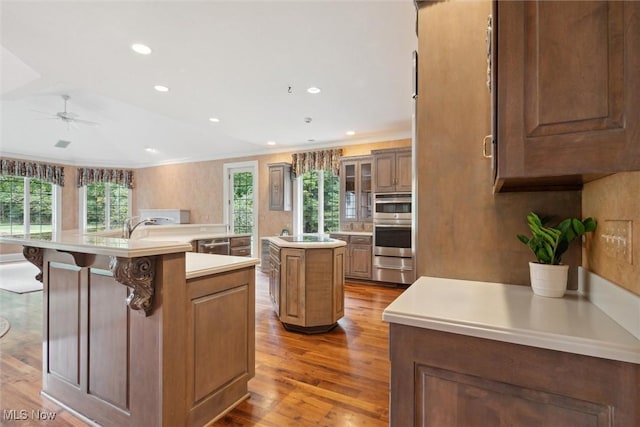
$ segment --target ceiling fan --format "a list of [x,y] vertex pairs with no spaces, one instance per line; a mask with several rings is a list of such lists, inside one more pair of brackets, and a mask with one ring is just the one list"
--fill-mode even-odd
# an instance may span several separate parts
[[81,124],[95,126],[99,125],[99,123],[78,118],[78,114],[71,112],[67,110],[67,103],[70,98],[69,95],[64,94],[60,96],[64,99],[64,111],[58,112],[54,114],[38,111],[36,112],[47,114],[50,119],[56,119],[68,124],[69,125]]

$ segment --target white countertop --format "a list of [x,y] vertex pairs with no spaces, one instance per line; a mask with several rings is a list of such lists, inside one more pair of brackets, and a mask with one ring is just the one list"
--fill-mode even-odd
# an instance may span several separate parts
[[185,243],[189,243],[195,240],[204,240],[222,238],[245,237],[251,236],[251,233],[241,234],[212,232],[211,232],[202,232],[198,233],[173,234],[161,235],[152,235],[141,237],[134,237],[134,240],[154,242],[161,242],[172,241]]
[[547,298],[534,295],[530,287],[492,283],[428,277],[421,277],[383,311],[383,320],[393,323],[555,350],[633,363],[640,364],[640,341],[586,298],[576,293],[569,293],[563,298]]
[[198,253],[188,253],[186,255],[186,278],[187,280],[203,276],[254,266],[261,261],[255,258],[221,255]]
[[280,237],[299,237],[297,236],[279,236],[265,237],[275,244],[280,247],[297,248],[304,248],[308,249],[317,248],[334,248],[339,247],[346,246],[346,242],[337,239],[329,238],[328,235],[324,235],[327,241],[315,242],[310,242],[306,241],[300,242],[294,242],[286,241]]
[[336,232],[332,232],[329,234],[334,235],[345,235],[364,236],[369,236],[369,237],[373,236],[373,232],[371,231],[338,231]]
[[138,239],[126,239],[94,235],[87,235],[68,231],[47,240],[15,237],[0,237],[0,243],[4,243],[75,252],[130,258],[165,254],[190,251],[193,247],[188,243],[173,241],[149,241]]

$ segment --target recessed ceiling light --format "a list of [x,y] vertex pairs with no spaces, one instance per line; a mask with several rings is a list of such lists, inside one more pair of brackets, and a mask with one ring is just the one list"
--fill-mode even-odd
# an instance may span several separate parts
[[267,144],[268,145],[272,146],[277,144],[276,143],[275,141],[268,141]]
[[308,93],[313,94],[317,94],[321,92],[321,89],[317,87],[309,87],[307,90]]
[[220,119],[215,117],[210,117],[209,120],[210,121],[214,123],[216,123],[220,122]]
[[351,130],[349,131],[348,132],[347,130],[346,135],[351,136],[355,135],[355,131]]
[[147,147],[146,149],[145,147],[145,151],[149,152],[150,153],[156,153],[157,151],[156,149],[151,147]]
[[152,52],[151,48],[143,44],[137,43],[132,45],[131,44],[131,49],[137,53],[144,55],[148,55]]
[[169,88],[165,86],[161,85],[155,85],[154,88],[156,91],[161,92],[168,92],[169,90]]

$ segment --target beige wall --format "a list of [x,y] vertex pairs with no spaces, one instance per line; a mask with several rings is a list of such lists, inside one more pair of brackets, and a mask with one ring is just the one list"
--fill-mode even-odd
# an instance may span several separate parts
[[[600,275],[634,293],[640,295],[640,269],[639,265],[640,241],[640,172],[627,172],[609,176],[587,184],[584,187],[582,197],[582,208],[584,216],[592,216],[598,220],[598,228],[592,237],[590,246],[585,251],[583,262],[586,268]],[[632,264],[628,263],[624,257],[617,257],[612,255],[612,251],[605,251],[603,234],[607,234],[606,225],[606,220],[632,220],[632,243],[637,246],[632,249]]]
[[[268,210],[268,163],[291,162],[291,153],[278,153],[278,154],[162,166],[139,169],[135,171],[134,213],[143,208],[168,209],[172,208],[189,209],[192,223],[222,223],[224,218],[223,203],[223,177],[224,165],[228,163],[252,161],[258,161],[259,207],[258,236],[267,236],[278,235],[285,228],[291,229],[293,218],[292,212],[272,211]],[[411,146],[411,139],[349,146],[343,148],[343,156],[365,155],[376,149]]]
[[[418,127],[416,154],[418,197],[417,269],[419,275],[425,275],[529,285],[528,262],[534,260],[532,253],[516,239],[516,233],[527,233],[526,216],[529,211],[565,216],[581,216],[580,192],[524,193],[493,194],[490,162],[482,157],[482,138],[490,132],[490,98],[486,85],[486,53],[485,36],[487,17],[491,11],[491,1],[472,2],[437,2],[420,9]],[[563,262],[571,265],[570,287],[577,287],[576,271],[580,261],[580,249],[578,244],[563,257]]]

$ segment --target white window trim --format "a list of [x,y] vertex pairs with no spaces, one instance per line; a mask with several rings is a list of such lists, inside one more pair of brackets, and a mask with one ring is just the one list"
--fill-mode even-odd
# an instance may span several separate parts
[[[303,175],[300,175],[295,178],[293,188],[294,188],[293,205],[293,234],[298,235],[303,234],[302,223],[303,225]],[[324,170],[317,170],[318,186],[318,229],[316,233],[324,234],[324,231],[318,231],[320,230],[324,230]]]
[[[80,219],[78,228],[81,233],[88,233],[87,214],[86,186],[81,186],[78,193],[79,201],[79,210],[78,214]],[[110,193],[107,189],[105,192],[106,196],[105,207],[106,210],[105,215],[105,231],[111,231],[115,230],[110,227]],[[129,213],[129,217],[133,217],[132,212],[132,190],[128,188],[127,202],[128,200],[127,208]],[[105,183],[106,186],[110,185],[109,183]],[[124,223],[120,226],[123,227]]]
[[[62,207],[61,198],[61,188],[59,185],[51,183],[52,189],[52,236],[60,235],[62,226],[61,223],[61,211]],[[24,233],[26,235],[30,235],[31,230],[30,199],[30,186],[31,180],[36,178],[23,177],[24,182],[23,189],[23,211]]]

